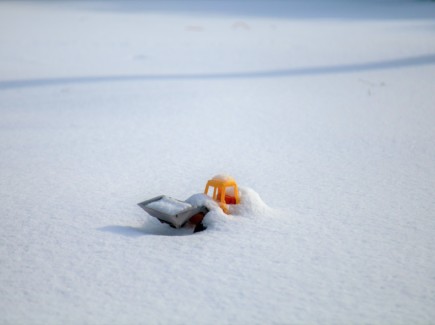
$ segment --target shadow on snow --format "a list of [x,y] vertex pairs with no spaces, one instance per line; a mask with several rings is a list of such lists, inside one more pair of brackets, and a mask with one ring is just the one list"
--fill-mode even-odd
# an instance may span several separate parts
[[138,227],[126,226],[114,225],[97,228],[97,230],[102,231],[133,238],[138,237],[149,235],[164,236],[187,236],[193,234],[193,229],[188,228],[174,229],[166,225],[156,225],[151,223],[147,223],[146,227]]
[[187,73],[175,74],[150,74],[128,75],[96,76],[70,77],[11,80],[0,81],[0,90],[32,87],[51,86],[74,84],[104,83],[113,82],[150,81],[193,80],[209,80],[232,79],[272,78],[306,76],[351,73],[378,70],[397,69],[401,68],[431,65],[435,65],[435,54],[417,56],[397,59],[373,62],[339,65],[304,67],[288,69],[259,71],[246,72],[191,74]]

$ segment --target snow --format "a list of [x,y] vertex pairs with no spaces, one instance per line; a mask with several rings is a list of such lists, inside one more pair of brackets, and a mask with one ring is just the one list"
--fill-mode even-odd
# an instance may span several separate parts
[[[435,319],[435,106],[435,2],[429,1],[394,0],[368,1],[319,0],[299,1],[94,1],[0,1],[0,322],[4,324],[216,324],[323,323],[429,324]],[[136,203],[164,194],[191,203],[204,202],[213,210],[205,216],[206,230],[192,235],[192,229],[173,229],[146,214]],[[230,174],[240,186],[241,205],[231,207],[228,216],[202,194],[207,180],[217,174]]]
[[215,201],[211,199],[211,197],[202,193],[198,193],[191,196],[187,199],[186,198],[186,202],[192,205],[197,207],[204,206],[208,208],[210,210],[217,210],[219,209],[219,205]]
[[173,215],[177,214],[187,209],[192,207],[193,206],[189,204],[172,198],[171,197],[163,196],[161,199],[147,204],[147,208],[148,207],[166,214]]
[[274,209],[270,208],[261,198],[259,194],[252,189],[247,187],[239,187],[240,200],[240,204],[234,205],[229,205],[230,213],[239,216],[251,217],[259,218],[262,216],[271,216],[277,213]]
[[218,174],[220,175],[216,175],[212,178],[216,180],[227,181],[233,181],[234,179],[234,178],[227,174]]

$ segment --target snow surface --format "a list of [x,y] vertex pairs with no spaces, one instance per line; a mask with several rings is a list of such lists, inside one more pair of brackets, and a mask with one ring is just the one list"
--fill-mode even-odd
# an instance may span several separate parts
[[164,196],[159,200],[150,203],[146,206],[153,209],[170,215],[174,215],[187,209],[192,207],[190,204],[179,201],[170,197]]
[[218,174],[213,177],[213,179],[225,181],[231,181],[235,179],[231,176],[226,174]]
[[[435,314],[435,2],[403,0],[212,1],[0,1],[0,324],[217,324],[324,323],[433,324]],[[232,175],[241,187],[242,205],[232,207],[229,217],[216,208],[205,217],[207,230],[193,235],[191,229],[176,230],[147,215],[136,203],[164,193],[180,200],[202,191],[208,178],[219,173]]]

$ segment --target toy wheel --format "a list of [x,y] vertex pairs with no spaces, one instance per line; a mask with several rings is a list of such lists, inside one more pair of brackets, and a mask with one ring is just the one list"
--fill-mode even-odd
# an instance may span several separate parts
[[192,216],[189,220],[189,222],[196,225],[202,223],[203,220],[205,215],[205,214],[201,212],[199,213],[198,213]]
[[192,233],[195,233],[203,231],[207,229],[202,223],[202,222],[198,224],[197,224],[194,229],[194,232]]

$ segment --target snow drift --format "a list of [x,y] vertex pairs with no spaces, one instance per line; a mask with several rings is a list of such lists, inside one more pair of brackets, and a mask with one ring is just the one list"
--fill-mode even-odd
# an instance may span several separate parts
[[[287,1],[0,1],[0,324],[294,324],[429,324],[435,320],[435,164],[435,55],[435,3],[431,1],[353,1],[333,0]],[[232,172],[238,182],[256,190],[242,188],[242,204],[233,208],[228,216],[210,203],[211,212],[205,218],[208,230],[192,235],[191,229],[173,229],[148,216],[135,204],[163,193],[180,199],[198,191],[216,169]]]

